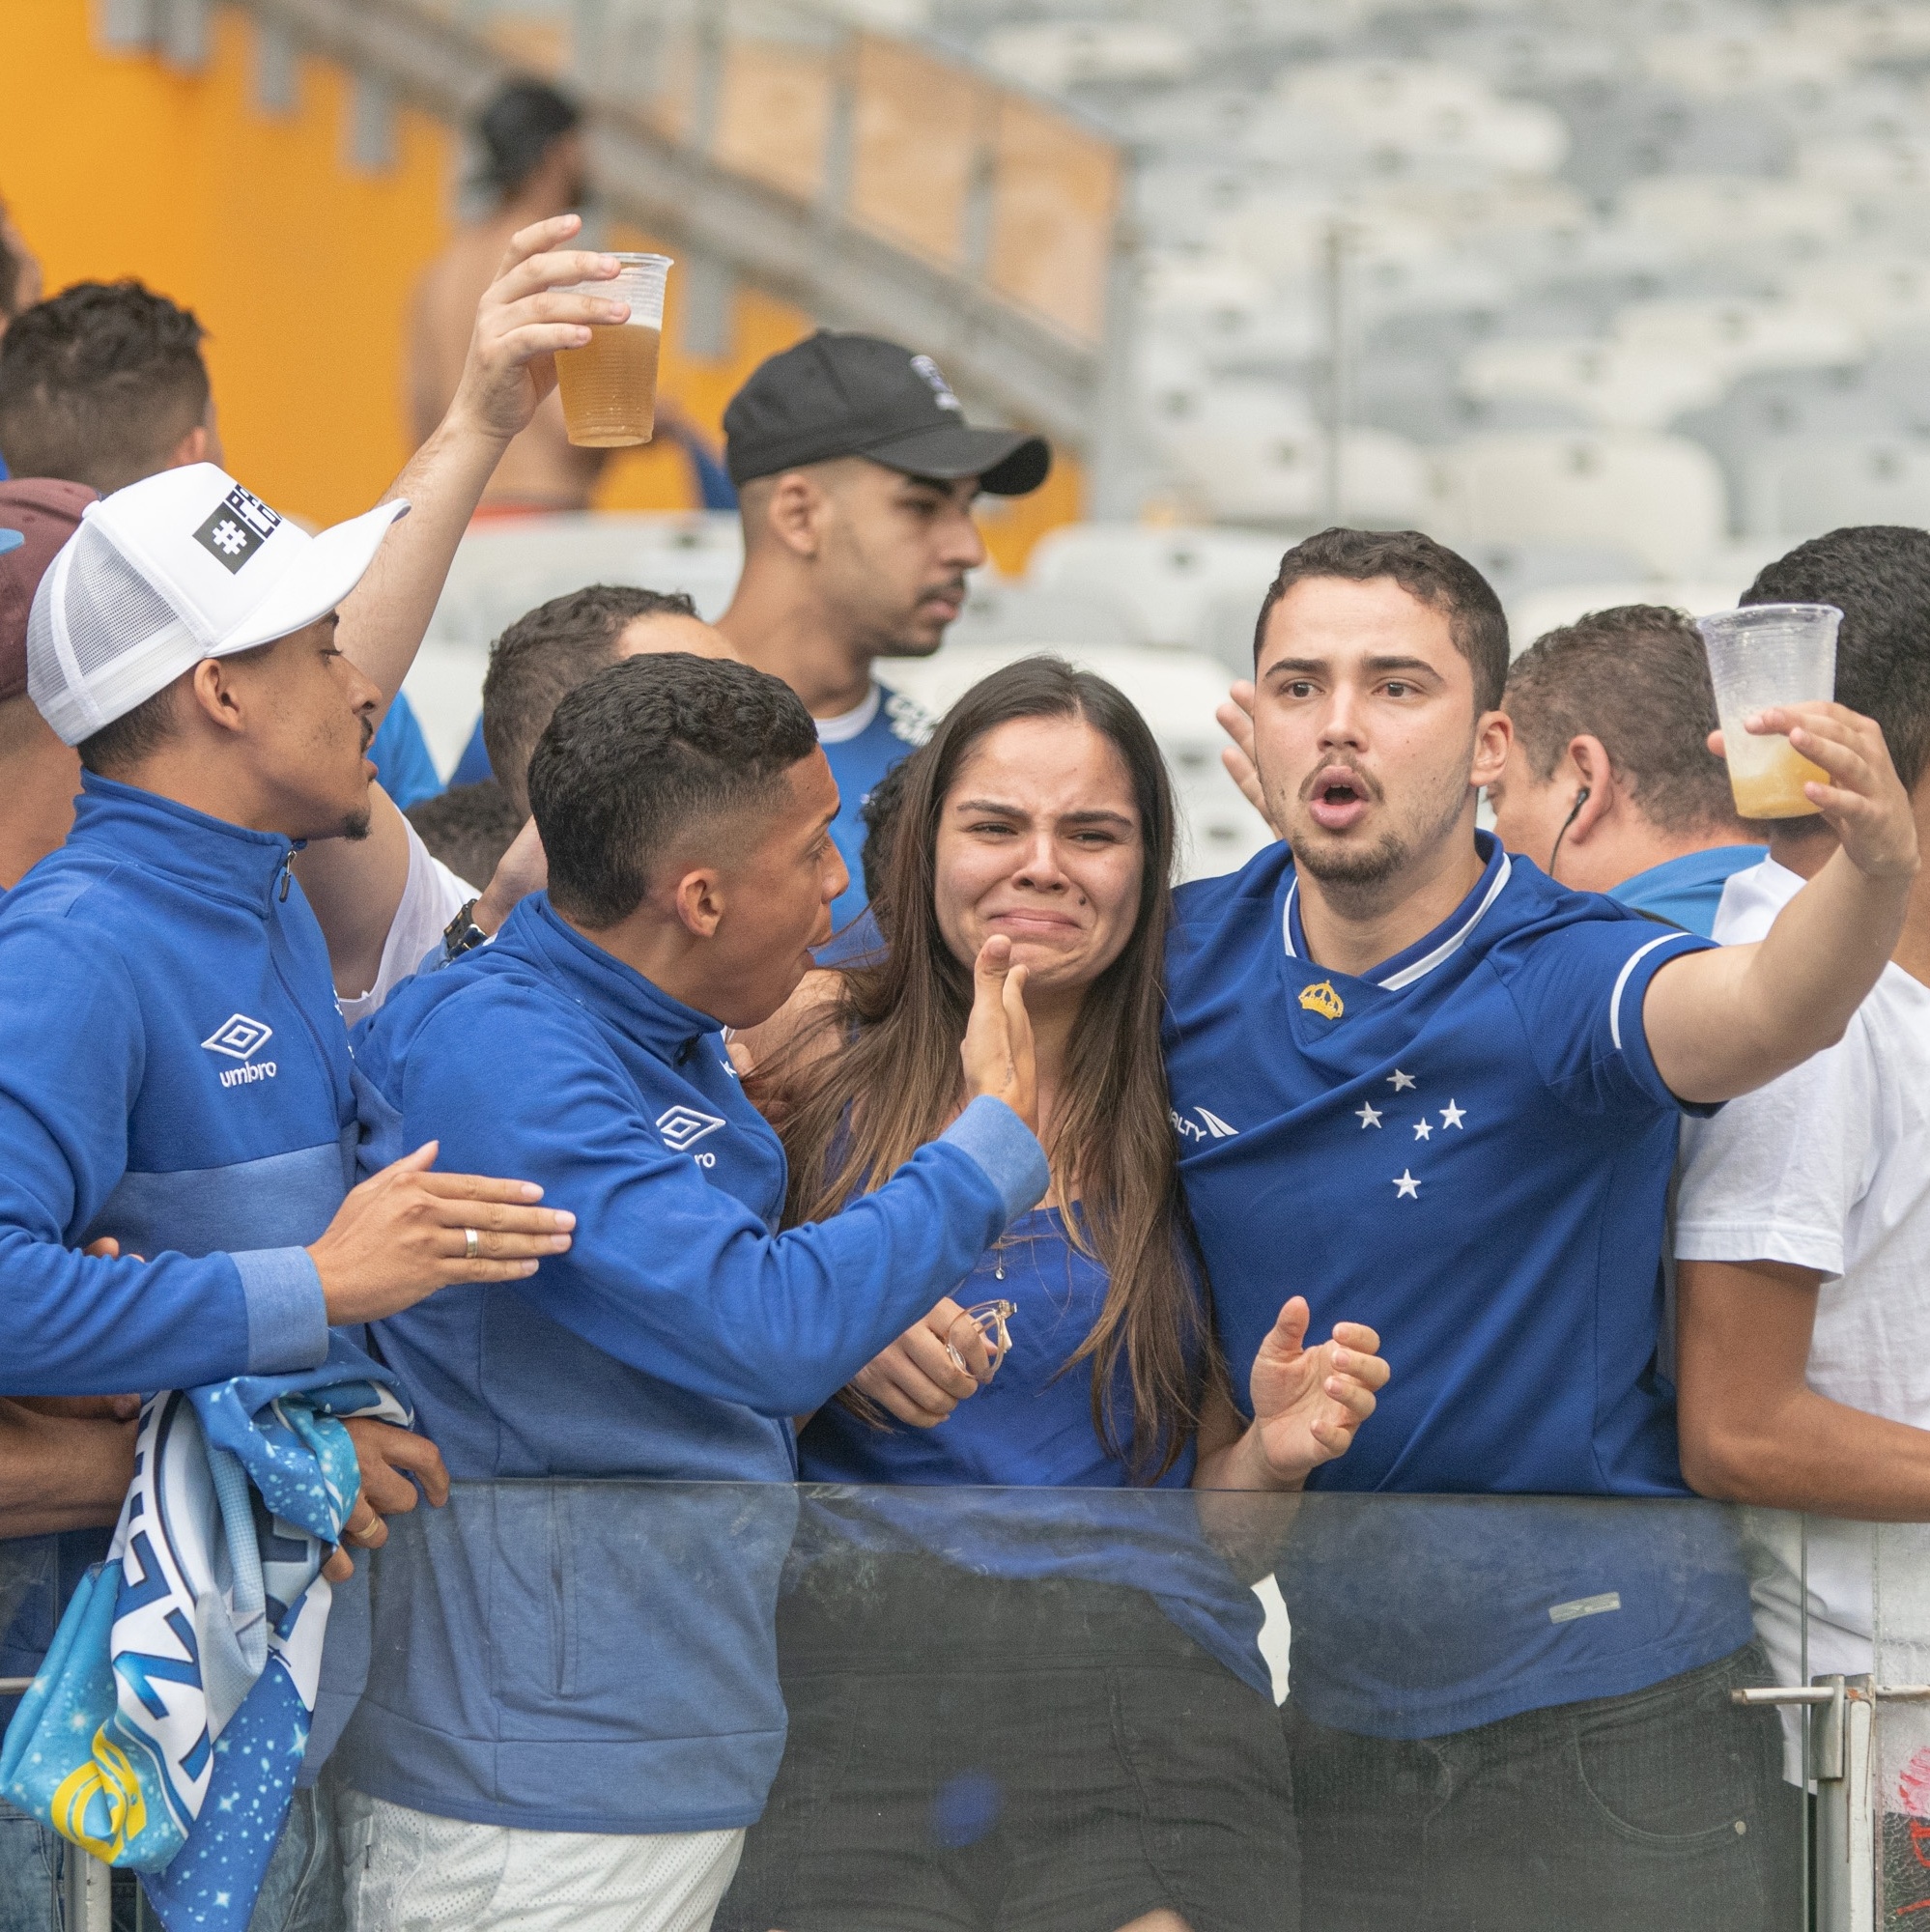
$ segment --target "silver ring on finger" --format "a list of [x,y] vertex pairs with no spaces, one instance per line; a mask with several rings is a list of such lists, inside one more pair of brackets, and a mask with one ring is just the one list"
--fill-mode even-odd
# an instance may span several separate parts
[[472,1227],[466,1227],[464,1231],[465,1240],[465,1260],[473,1261],[479,1257],[480,1247],[480,1237],[479,1231]]

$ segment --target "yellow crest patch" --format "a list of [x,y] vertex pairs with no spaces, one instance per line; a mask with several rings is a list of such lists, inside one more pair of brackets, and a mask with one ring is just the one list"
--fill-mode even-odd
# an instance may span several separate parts
[[1344,1012],[1343,1002],[1330,981],[1325,980],[1304,987],[1298,996],[1298,1004],[1303,1009],[1331,1020],[1337,1020]]

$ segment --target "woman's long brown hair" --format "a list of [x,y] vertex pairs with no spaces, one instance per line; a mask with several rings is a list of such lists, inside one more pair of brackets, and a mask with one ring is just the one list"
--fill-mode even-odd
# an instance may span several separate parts
[[[1158,748],[1140,714],[1115,687],[1054,657],[1030,657],[989,675],[959,699],[910,764],[875,912],[890,943],[884,961],[843,972],[841,987],[758,1079],[782,1097],[782,1132],[790,1166],[787,1221],[821,1220],[882,1181],[944,1126],[961,1100],[959,1049],[972,999],[972,969],[954,957],[939,925],[935,900],[937,834],[944,802],[969,754],[988,732],[1015,719],[1083,719],[1112,744],[1130,779],[1140,823],[1144,859],[1136,922],[1121,955],[1088,987],[1069,1040],[1065,1083],[1046,1151],[1063,1198],[1081,1197],[1085,1226],[1068,1214],[1070,1237],[1106,1266],[1111,1282],[1098,1321],[1062,1371],[1092,1361],[1093,1420],[1102,1441],[1145,1481],[1169,1471],[1196,1429],[1206,1386],[1224,1378],[1213,1346],[1205,1277],[1185,1221],[1177,1177],[1177,1145],[1159,1039],[1176,825],[1171,782]],[[1116,1395],[1123,1359],[1131,1391],[1130,1441],[1122,1440]]]

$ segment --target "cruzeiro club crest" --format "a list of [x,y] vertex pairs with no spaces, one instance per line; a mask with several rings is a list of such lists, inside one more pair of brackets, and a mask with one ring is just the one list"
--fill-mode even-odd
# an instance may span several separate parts
[[1330,1020],[1336,1020],[1342,1016],[1345,1009],[1342,1000],[1329,980],[1305,986],[1298,995],[1298,1004],[1302,1009]]

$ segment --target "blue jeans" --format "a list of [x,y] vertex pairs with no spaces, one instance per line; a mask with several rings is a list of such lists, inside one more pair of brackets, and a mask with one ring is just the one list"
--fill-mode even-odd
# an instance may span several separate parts
[[[295,1793],[287,1825],[266,1874],[248,1932],[342,1932],[346,1922],[340,1861],[336,1844],[334,1783],[330,1779]],[[59,1889],[69,1849],[65,1841],[31,1816],[0,1799],[0,1932],[65,1932]],[[113,1915],[116,1932],[158,1925],[158,1919],[138,1901],[134,1873],[115,1873]]]
[[0,1925],[7,1932],[62,1932],[58,1889],[66,1842],[31,1816],[0,1799]]
[[336,1835],[336,1779],[326,1771],[314,1785],[295,1791],[284,1832],[267,1870],[247,1932],[345,1932],[346,1913],[342,1869]]

